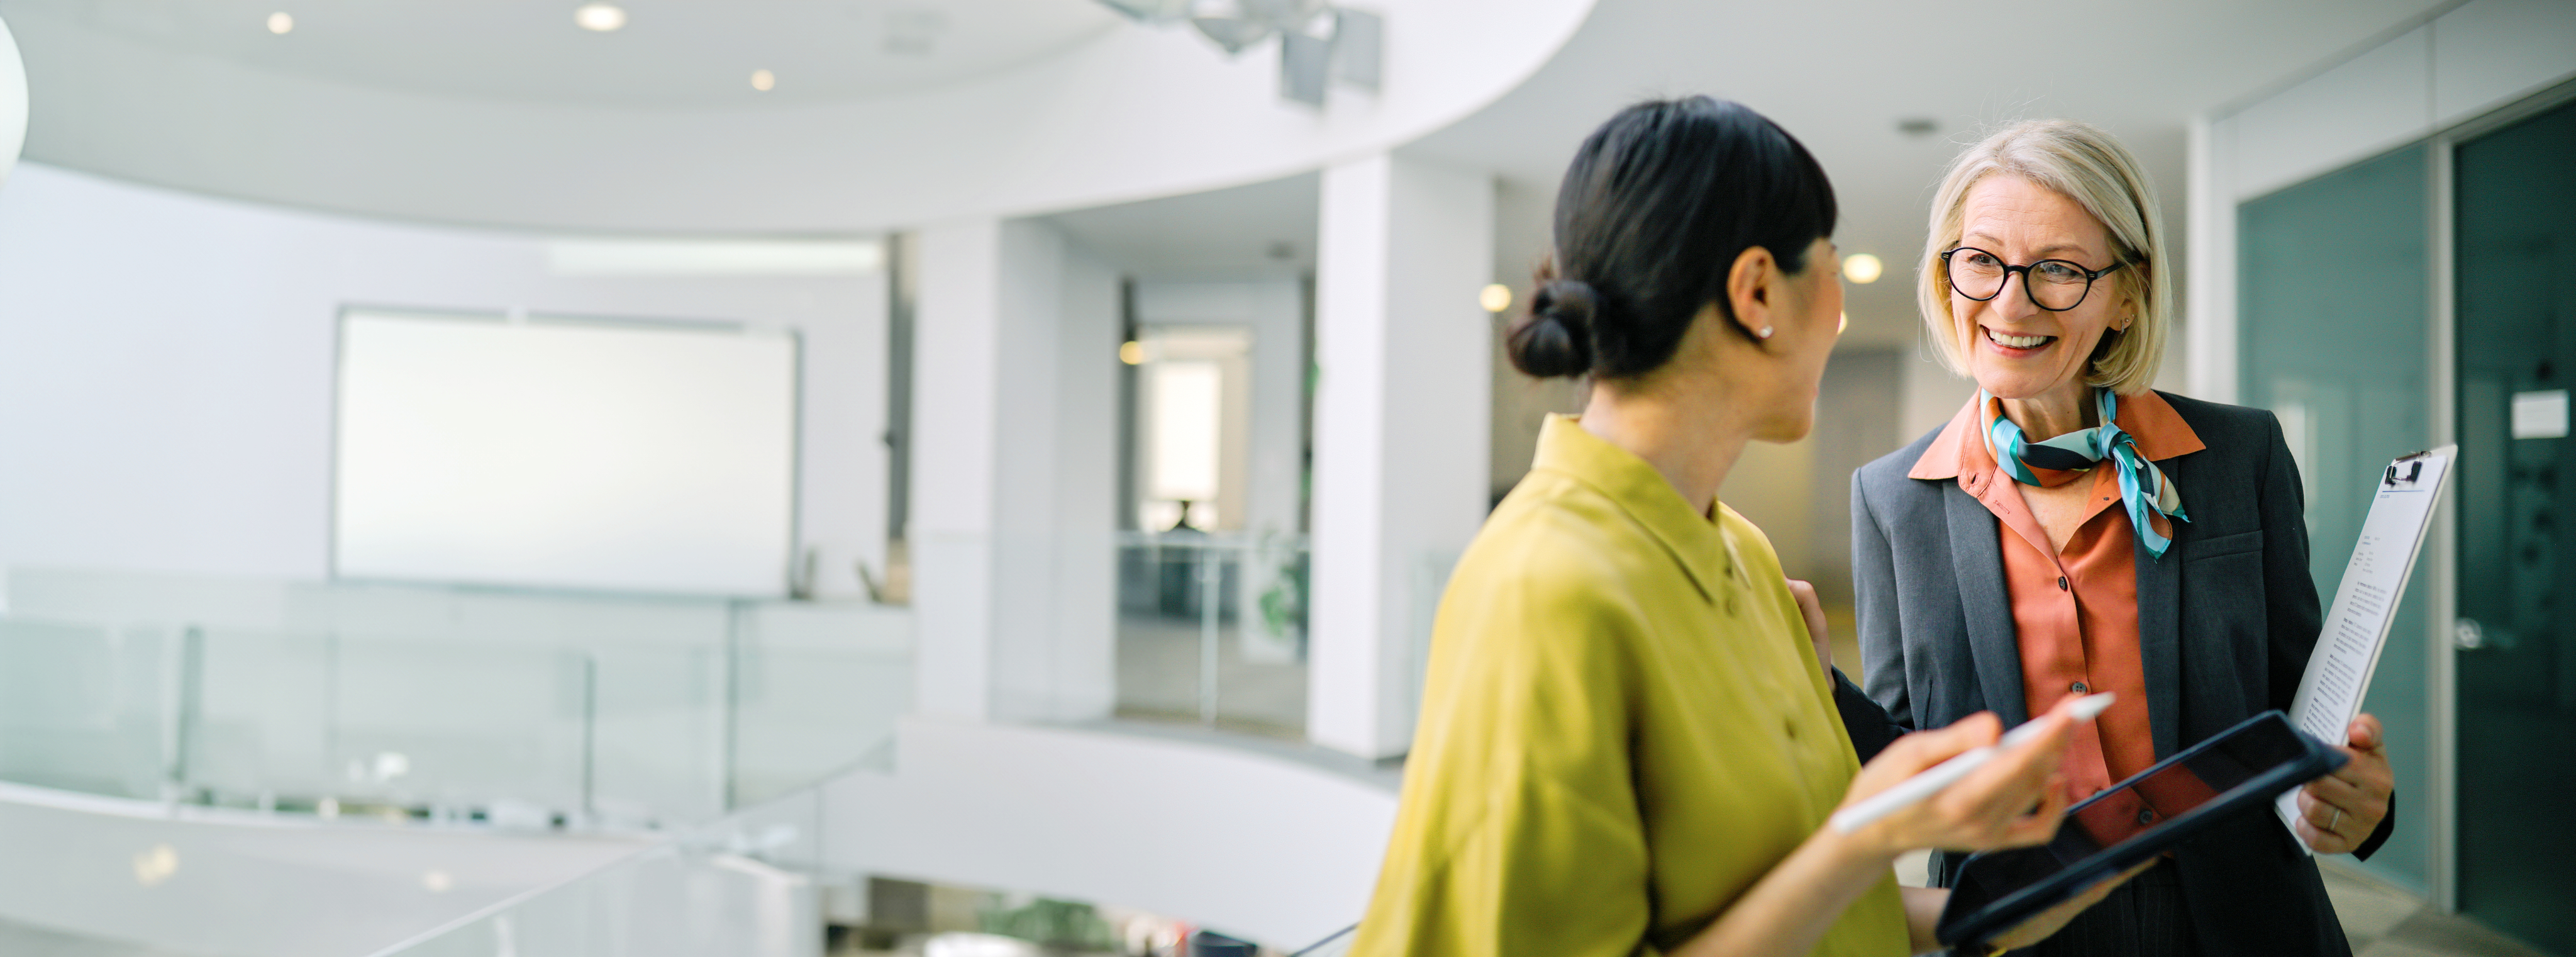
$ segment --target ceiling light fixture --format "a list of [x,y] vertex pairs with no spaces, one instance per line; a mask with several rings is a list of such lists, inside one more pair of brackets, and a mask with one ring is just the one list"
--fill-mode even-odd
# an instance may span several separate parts
[[1233,57],[1276,36],[1282,44],[1280,92],[1284,98],[1316,107],[1323,106],[1327,88],[1334,81],[1375,94],[1380,86],[1384,20],[1378,14],[1335,7],[1326,0],[1099,0],[1103,4],[1136,21],[1157,26],[1187,23]]
[[1488,313],[1502,313],[1510,308],[1513,298],[1512,290],[1508,285],[1496,283],[1485,286],[1479,293],[1479,303]]
[[1884,267],[1882,261],[1872,254],[1858,253],[1845,258],[1843,265],[1844,278],[1855,284],[1872,284],[1883,275]]
[[276,35],[284,35],[290,33],[294,28],[294,18],[288,13],[282,11],[271,13],[266,20],[266,26],[269,32]]
[[617,5],[606,0],[594,0],[576,8],[574,20],[581,28],[596,32],[614,32],[626,25],[628,17],[627,12]]
[[754,70],[750,77],[750,85],[754,90],[764,92],[771,91],[775,86],[776,82],[774,74],[770,70],[764,69]]

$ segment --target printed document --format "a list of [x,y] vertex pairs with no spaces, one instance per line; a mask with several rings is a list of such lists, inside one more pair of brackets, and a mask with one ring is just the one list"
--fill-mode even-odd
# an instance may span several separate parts
[[[2445,447],[2394,461],[2379,474],[2376,494],[2346,571],[2323,621],[2323,627],[2288,716],[2294,726],[2328,744],[2346,745],[2348,725],[2360,711],[2375,667],[2393,625],[2393,614],[2418,556],[2457,447]],[[2282,794],[2276,807],[2286,826],[2298,818],[2298,788]]]

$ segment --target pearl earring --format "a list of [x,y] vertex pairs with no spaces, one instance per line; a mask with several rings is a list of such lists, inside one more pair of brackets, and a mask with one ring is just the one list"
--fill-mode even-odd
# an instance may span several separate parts
[[1759,339],[1767,340],[1773,336],[1775,331],[1774,327],[1765,325],[1754,332],[1758,340]]

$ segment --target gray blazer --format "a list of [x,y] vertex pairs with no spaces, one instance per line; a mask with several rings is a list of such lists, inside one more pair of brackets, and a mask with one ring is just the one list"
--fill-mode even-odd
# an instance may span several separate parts
[[[2301,481],[2276,419],[2269,411],[2211,403],[2164,395],[2206,448],[2157,462],[2181,493],[2189,521],[2176,523],[2172,546],[2160,560],[2141,549],[2137,558],[2139,630],[2155,753],[2160,760],[2264,710],[2289,708],[2321,628],[2319,599],[2311,574]],[[1914,480],[1907,475],[1939,429],[1853,474],[1854,583],[1870,708],[1843,679],[1843,711],[1864,751],[1903,729],[1939,727],[1989,709],[2009,727],[2028,719],[2014,622],[2003,576],[1999,521],[1951,480]],[[2210,955],[2350,954],[2314,864],[2273,815],[2243,814],[2176,852],[2199,952]],[[1942,855],[1936,878],[1946,886],[1964,855]],[[2365,857],[2385,840],[2395,822],[2393,812],[2359,853]],[[1882,707],[1887,727],[1863,732],[1875,712]]]

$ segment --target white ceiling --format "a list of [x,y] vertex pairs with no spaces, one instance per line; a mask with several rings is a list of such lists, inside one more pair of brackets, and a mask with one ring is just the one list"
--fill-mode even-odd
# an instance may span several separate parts
[[1113,267],[1138,278],[1241,280],[1295,277],[1312,272],[1319,221],[1320,174],[1310,173],[1239,187],[1062,213],[1048,218]]
[[[2125,139],[2159,181],[2175,240],[2181,239],[2187,125],[2191,118],[2288,81],[2451,2],[2438,0],[2061,0],[2041,7],[1920,3],[1912,0],[1776,3],[1687,0],[1600,0],[1583,28],[1537,75],[1484,110],[1407,148],[1409,153],[1496,170],[1508,183],[1541,194],[1536,201],[1504,205],[1535,222],[1501,224],[1506,246],[1516,231],[1543,246],[1556,183],[1583,137],[1625,104],[1648,97],[1701,93],[1740,100],[1778,121],[1820,158],[1834,180],[1845,216],[1836,238],[1845,251],[1879,254],[1889,269],[1876,285],[1850,287],[1853,334],[1857,341],[1912,342],[1916,323],[1910,283],[1923,241],[1926,203],[1943,164],[1983,129],[2021,118],[2066,117],[2097,123]],[[1906,118],[1929,118],[1936,132],[1910,137],[1897,129]],[[1506,263],[1535,252],[1505,249]]]
[[[627,27],[607,34],[583,30],[573,22],[578,0],[4,0],[0,15],[32,9],[169,52],[207,56],[282,73],[407,93],[510,101],[695,108],[852,98],[938,86],[1010,68],[1092,38],[1121,21],[1094,0],[620,0],[630,15]],[[274,11],[293,16],[292,32],[273,35],[265,25]],[[751,74],[764,69],[774,73],[774,91],[753,90]]]

